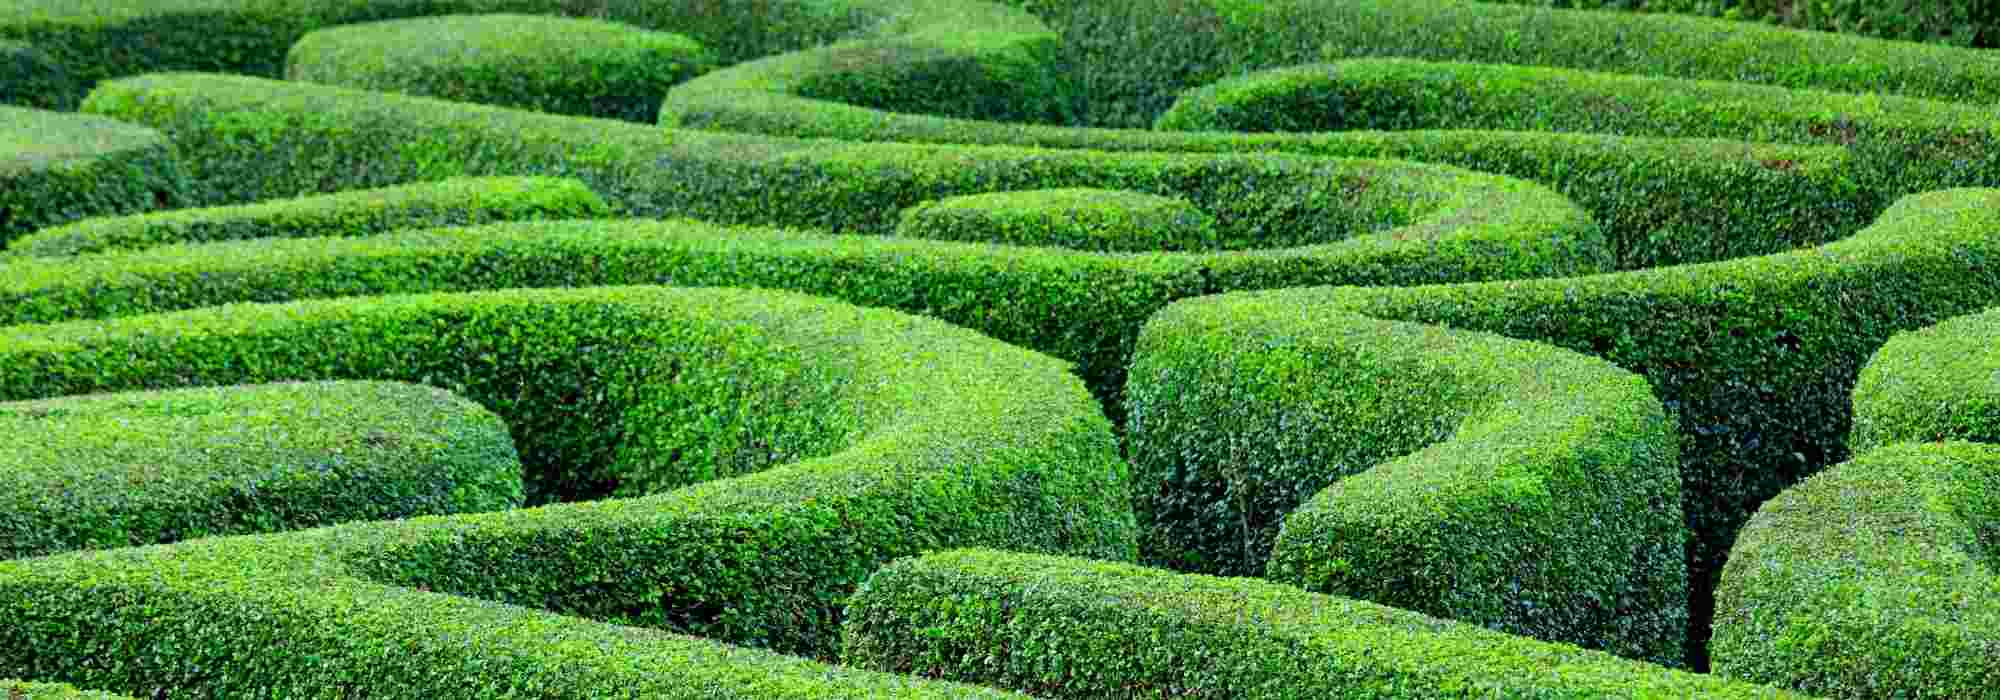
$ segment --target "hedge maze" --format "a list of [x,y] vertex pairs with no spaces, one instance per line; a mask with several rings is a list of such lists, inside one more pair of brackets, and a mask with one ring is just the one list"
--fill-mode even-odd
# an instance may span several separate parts
[[1213,698],[2000,698],[2000,350],[2000,53],[1701,18],[1446,0],[755,0],[161,0],[0,0],[0,680],[5,697]]

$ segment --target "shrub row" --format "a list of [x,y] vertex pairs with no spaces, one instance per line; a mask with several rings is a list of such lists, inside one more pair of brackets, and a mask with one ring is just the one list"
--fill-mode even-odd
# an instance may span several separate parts
[[122,214],[183,205],[188,184],[172,144],[155,130],[100,117],[0,105],[0,168],[0,249],[22,234],[92,216]]
[[1359,128],[1393,130],[1463,128],[1568,132],[1596,132],[1638,136],[1729,138],[1760,142],[1849,146],[1862,157],[1868,186],[1898,194],[1950,187],[2000,184],[2000,128],[1990,107],[1894,96],[1860,95],[1737,83],[1612,74],[1572,69],[1391,59],[1362,59],[1254,72],[1188,92],[1156,121],[1156,128],[1178,130],[1313,131]]
[[1743,21],[1759,21],[1797,28],[1979,48],[2000,48],[2000,16],[1990,4],[1972,0],[1835,0],[1828,2],[1795,3],[1783,0],[1497,0],[1531,5],[1703,15]]
[[1994,338],[2000,338],[2000,312],[1990,311],[1947,321],[1934,326],[1899,334],[1881,348],[1862,371],[1853,393],[1855,420],[1849,444],[1857,452],[1898,443],[1955,440],[2000,444],[2000,382],[2000,349],[1994,346]]
[[[1694,538],[1690,553],[1696,656],[1709,592],[1735,534],[1758,504],[1804,476],[1846,459],[1845,436],[1853,423],[1849,396],[1865,361],[1894,334],[2000,303],[2000,270],[1988,263],[2000,250],[2000,190],[1952,190],[1905,197],[1857,236],[1809,250],[1726,262],[1561,279],[1398,288],[1318,288],[1249,293],[1250,300],[1276,308],[1323,306],[1379,318],[1437,324],[1546,342],[1598,356],[1644,376],[1667,407],[1679,416],[1683,503]],[[1246,303],[1239,295],[1177,302],[1191,307]]]
[[285,61],[288,79],[554,112],[653,123],[668,87],[711,68],[713,60],[697,42],[678,34],[648,31],[603,20],[504,14],[432,17],[364,23],[319,30],[305,35],[290,50]]
[[396,230],[517,220],[602,217],[609,214],[609,206],[580,182],[570,179],[531,177],[464,178],[233,206],[173,210],[120,217],[97,218],[43,230],[15,241],[1,259],[23,256],[51,257],[121,250],[135,250],[167,244],[282,237],[363,236]]
[[875,573],[851,600],[844,629],[844,657],[850,665],[1014,688],[1048,698],[1214,697],[1251,699],[1532,697],[1537,698],[1802,698],[1780,689],[1671,670],[1565,645],[1536,641],[1374,604],[1317,594],[1274,583],[1169,572],[1117,563],[977,550],[958,550],[896,562]]
[[497,510],[519,506],[523,497],[521,467],[505,426],[489,412],[439,390],[392,383],[321,383],[149,392],[0,404],[0,432],[9,438],[0,448],[0,560],[80,549],[124,547],[219,535],[297,529],[360,520],[392,519],[427,514]]
[[1541,344],[1414,324],[1374,320],[1314,305],[1242,302],[1172,307],[1148,320],[1137,344],[1125,398],[1142,561],[1182,571],[1255,576],[1519,634],[1671,665],[1683,662],[1687,633],[1687,547],[1674,428],[1644,379],[1599,360]]
[[[1135,550],[1127,477],[1108,421],[1064,363],[926,319],[775,292],[635,287],[333,300],[285,305],[242,305],[104,322],[10,327],[0,331],[0,398],[22,399],[149,387],[354,379],[427,382],[488,406],[512,427],[532,491],[566,501],[611,494],[618,499],[509,512],[368,523],[280,535],[216,539],[0,565],[0,617],[25,622],[0,628],[0,673],[138,692],[159,688],[220,696],[314,693],[332,684],[374,697],[488,697],[499,689],[538,695],[682,697],[724,685],[741,697],[861,696],[908,680],[855,674],[675,636],[610,627],[499,604],[624,624],[661,627],[799,653],[828,653],[843,597],[882,561],[940,547],[986,546],[1129,561]],[[111,647],[121,664],[94,664]],[[207,671],[226,658],[228,674]]]
[[288,51],[304,35],[320,29],[364,22],[449,14],[571,14],[686,35],[709,50],[720,63],[727,64],[847,38],[916,33],[926,29],[942,34],[961,21],[990,26],[996,18],[1035,26],[1039,36],[1021,38],[1049,42],[1054,39],[1032,16],[1013,8],[977,0],[763,0],[753,9],[723,12],[709,0],[604,0],[584,6],[562,0],[434,0],[386,3],[375,0],[315,0],[306,8],[291,0],[156,0],[137,4],[126,0],[16,0],[0,6],[0,39],[32,44],[71,75],[79,91],[61,95],[60,108],[72,106],[99,80],[154,72],[193,70],[232,72],[275,78],[283,75]]
[[1121,251],[1202,250],[1233,247],[1271,247],[1272,241],[1221,241],[1213,217],[1184,199],[1126,191],[1083,188],[1064,188],[1001,192],[955,197],[923,204],[904,210],[896,234],[911,238],[994,242],[1018,245],[1047,246],[1103,252]]
[[73,101],[84,92],[73,83],[65,70],[44,52],[29,44],[0,39],[0,104],[42,108],[56,108]]
[[1959,442],[1900,444],[1872,449],[1849,462],[1812,477],[1765,503],[1738,538],[1718,591],[1713,652],[1715,671],[1724,675],[1786,685],[1835,698],[2000,698],[2000,571],[1995,570],[1995,523],[2000,523],[2000,445]]
[[123,696],[93,691],[84,691],[68,685],[44,683],[32,683],[15,680],[0,680],[0,691],[6,691],[10,700],[131,700],[129,696]]
[[[1266,151],[1433,162],[1519,177],[1551,186],[1589,210],[1615,244],[1621,268],[1638,268],[1763,254],[1833,240],[1859,229],[1891,199],[1883,190],[1904,191],[1869,179],[1843,148],[1754,144],[1732,141],[1486,131],[1446,131],[1286,134],[1179,133],[1113,129],[1084,129],[940,116],[946,114],[993,119],[1031,117],[1032,106],[1049,104],[1050,98],[1038,95],[1020,107],[942,95],[931,101],[888,104],[859,96],[889,88],[853,89],[832,93],[807,88],[818,84],[880,82],[874,73],[897,72],[896,61],[913,64],[900,72],[922,73],[918,59],[904,53],[842,46],[748,62],[706,74],[672,90],[661,113],[662,125],[799,137],[870,141],[1031,146],[1101,150],[1236,153]],[[971,47],[959,50],[964,63],[993,63],[999,60]],[[972,81],[960,78],[930,83],[952,85]]]

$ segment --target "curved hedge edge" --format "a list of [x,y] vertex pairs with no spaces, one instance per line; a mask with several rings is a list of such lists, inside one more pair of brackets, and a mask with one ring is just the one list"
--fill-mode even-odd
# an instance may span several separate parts
[[116,394],[0,404],[0,434],[8,435],[0,456],[0,559],[160,543],[211,536],[292,530],[346,522],[515,508],[524,498],[521,466],[505,424],[486,410],[440,390],[391,383],[323,383]]
[[2000,521],[2000,445],[1949,442],[1880,447],[1809,479],[1765,503],[1740,534],[1719,587],[1713,652],[1716,673],[1846,697],[1989,698],[2000,694],[2000,578],[1995,569],[1995,523]]
[[1144,561],[1178,570],[1233,575],[1267,574],[1274,580],[1506,631],[1676,666],[1685,652],[1687,622],[1686,544],[1674,429],[1643,379],[1599,360],[1537,343],[1405,323],[1386,322],[1312,306],[1242,302],[1170,308],[1149,319],[1138,341],[1126,394],[1129,444]]
[[1353,128],[1391,130],[1462,128],[1570,132],[1597,132],[1631,136],[1724,138],[1758,142],[1848,146],[1864,157],[1870,183],[1894,195],[1960,186],[2000,184],[2000,128],[1991,107],[1875,94],[1854,94],[1725,82],[1627,75],[1562,68],[1390,59],[1358,59],[1254,72],[1188,91],[1154,125],[1165,130],[1281,131],[1335,131]]
[[86,91],[71,80],[66,70],[46,53],[29,44],[0,39],[0,105],[8,105],[52,109],[75,104]]
[[92,216],[120,214],[179,206],[186,202],[187,181],[173,144],[159,131],[103,117],[0,105],[0,180],[0,250],[12,240],[34,230]]
[[[281,535],[203,540],[152,550],[177,572],[176,552],[223,551],[216,575],[247,586],[262,552],[303,547],[310,554],[272,554],[272,571],[289,571],[358,595],[394,585],[469,596],[607,621],[668,628],[801,653],[827,653],[842,599],[872,568],[892,558],[944,546],[988,546],[1129,560],[1135,554],[1127,477],[1110,424],[1067,364],[932,320],[778,292],[629,287],[327,300],[278,305],[235,305],[158,316],[0,329],[0,399],[22,399],[150,387],[355,379],[424,382],[485,405],[512,427],[532,490],[566,500],[619,496],[613,500],[511,512],[373,523]],[[25,568],[0,564],[0,618],[26,614],[51,623],[0,628],[0,673],[95,684],[83,666],[106,674],[107,687],[126,687],[125,670],[79,664],[121,634],[164,635],[149,620],[124,631],[104,621],[104,636],[81,635],[68,620],[103,620],[118,596],[70,599],[73,583],[37,588],[21,581],[71,570],[45,559]],[[288,668],[305,688],[326,680],[308,654],[249,654],[231,646],[255,640],[187,628],[179,641],[221,656],[245,655]],[[234,587],[187,571],[188,597],[169,606],[189,614]],[[286,627],[287,613],[246,603],[280,639],[314,629]],[[85,569],[154,556],[122,549],[123,554],[68,559]],[[278,685],[246,668],[200,682]],[[301,597],[288,583],[277,582],[285,601]],[[141,567],[128,570],[142,582],[155,579]]]
[[609,205],[577,179],[541,177],[464,178],[232,206],[176,210],[113,218],[96,218],[47,229],[16,240],[0,258],[0,263],[11,257],[57,257],[122,250],[140,250],[161,245],[280,237],[365,236],[397,230],[520,220],[609,217]]
[[[1863,364],[1892,334],[2000,304],[2000,269],[1986,262],[2000,255],[2000,190],[1951,190],[1903,198],[1872,227],[1850,238],[1808,250],[1726,262],[1572,278],[1405,288],[1318,288],[1246,293],[1266,304],[1329,307],[1382,319],[1415,321],[1545,342],[1598,356],[1645,377],[1680,422],[1683,501],[1693,539],[1689,554],[1694,639],[1689,654],[1698,663],[1709,610],[1707,596],[1738,530],[1758,504],[1804,476],[1845,458],[1852,416],[1849,398]],[[1231,303],[1243,297],[1228,295],[1178,302],[1190,306]]]
[[1184,199],[1129,191],[1086,188],[1060,188],[987,193],[934,200],[903,210],[895,234],[902,237],[936,240],[981,241],[1018,245],[1049,246],[1098,252],[1209,251],[1223,246],[1214,217]]
[[62,684],[34,683],[11,679],[0,679],[0,692],[4,692],[10,700],[137,700],[129,696],[118,695],[97,691],[89,691]]
[[[1687,14],[1757,22],[1827,32],[1857,34],[1879,38],[1988,49],[2000,47],[2000,15],[1979,0],[1894,0],[1876,3],[1789,4],[1783,0],[1733,0],[1729,2],[1691,4],[1683,0],[1584,0],[1573,4],[1579,8]],[[1565,0],[1499,0],[1519,4],[1564,6]]]
[[1874,354],[1862,371],[1853,393],[1854,426],[1848,444],[1857,453],[1894,443],[1960,440],[2000,444],[2000,349],[1995,348],[1995,339],[2000,337],[2000,310],[1988,310],[1917,330],[1899,333]]
[[291,47],[286,58],[286,79],[543,111],[651,123],[657,119],[659,105],[670,87],[713,68],[714,60],[700,44],[684,35],[648,30],[605,20],[508,14],[436,16],[345,25],[309,32]]
[[1564,645],[1536,641],[1391,608],[1249,579],[1226,579],[1080,559],[961,549],[899,561],[875,572],[850,601],[844,629],[844,662],[855,666],[1013,688],[1052,699],[1120,698],[1169,694],[1252,699],[1318,697],[1446,698],[1468,697],[1653,698],[1803,698],[1781,689],[1672,670]]

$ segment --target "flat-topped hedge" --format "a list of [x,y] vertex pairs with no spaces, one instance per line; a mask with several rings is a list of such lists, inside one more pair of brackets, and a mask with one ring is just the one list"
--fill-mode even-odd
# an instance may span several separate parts
[[[1273,239],[1224,241],[1217,232],[1215,218],[1185,199],[1129,191],[1086,188],[1056,188],[968,195],[929,202],[904,210],[896,232],[898,236],[936,240],[980,241],[1033,246],[1046,246],[1103,252],[1144,252],[1228,249],[1233,247],[1266,248],[1286,245],[1287,231],[1273,231]],[[1289,241],[1295,245],[1312,241]]]
[[1995,523],[2000,523],[2000,446],[1967,442],[1903,443],[1876,448],[1793,487],[1764,504],[1738,537],[1717,594],[1713,656],[1716,673],[1846,698],[1995,698],[2000,690],[2000,570],[1996,570]]
[[604,20],[507,14],[432,16],[346,25],[307,33],[287,52],[286,79],[579,115],[653,123],[668,88],[711,68],[714,60],[695,40],[670,32],[654,32]]
[[1994,342],[2000,335],[2000,309],[1947,320],[1934,326],[1897,334],[1877,352],[1862,371],[1853,393],[1855,421],[1848,445],[1857,452],[1898,443],[1958,440],[2000,444],[2000,349]]
[[1572,699],[1651,698],[1802,698],[1777,688],[1672,670],[1572,646],[1537,641],[1393,608],[1251,579],[1228,579],[1073,558],[963,549],[900,561],[875,572],[851,600],[844,628],[844,658],[850,665],[1017,689],[1044,698],[1082,699],[1181,696],[1254,699],[1523,697]]
[[93,216],[123,214],[184,205],[188,185],[173,145],[156,130],[97,116],[0,105],[0,250],[12,240],[35,230]]
[[[1726,262],[1560,279],[1397,288],[1316,288],[1247,293],[1248,298],[1274,306],[1324,306],[1378,318],[1438,324],[1546,342],[1595,355],[1644,376],[1680,422],[1683,502],[1694,538],[1690,553],[1696,633],[1709,613],[1703,605],[1735,534],[1757,505],[1799,479],[1848,457],[1845,441],[1852,419],[1849,397],[1864,362],[1893,335],[2000,303],[2000,270],[1985,262],[2000,252],[2000,190],[1952,190],[1905,197],[1861,234],[1813,249]],[[1244,303],[1238,294],[1177,302],[1189,306]]]
[[505,425],[484,409],[439,390],[400,384],[337,382],[145,392],[0,403],[0,432],[9,438],[0,447],[0,559],[168,542],[211,536],[307,528],[347,522],[505,509],[519,506],[523,497],[521,467]]
[[1430,326],[1376,320],[1313,304],[1244,301],[1174,306],[1148,320],[1137,344],[1125,398],[1142,561],[1182,571],[1255,576],[1551,641],[1565,642],[1673,666],[1684,660],[1687,625],[1687,547],[1674,428],[1644,379],[1599,360],[1538,343]]
[[[333,300],[281,305],[234,305],[160,316],[0,329],[0,398],[25,399],[147,387],[338,379],[422,381],[486,405],[513,429],[531,493],[543,499],[617,498],[498,513],[368,523],[278,535],[216,539],[0,565],[0,618],[35,621],[0,628],[0,673],[134,691],[159,687],[221,695],[308,691],[338,682],[375,696],[484,697],[497,685],[585,697],[727,685],[748,696],[797,697],[814,687],[849,696],[909,680],[833,671],[797,660],[556,616],[662,627],[795,652],[829,653],[843,597],[882,561],[940,547],[987,546],[1129,561],[1135,554],[1127,475],[1108,420],[1064,363],[931,320],[776,292],[630,287]],[[121,654],[119,665],[88,664],[106,649],[158,643],[180,652]],[[228,675],[201,673],[219,658],[232,659]]]
[[610,206],[578,180],[542,177],[471,177],[232,206],[180,209],[119,217],[100,217],[42,230],[14,241],[0,261],[13,257],[53,257],[124,250],[138,250],[163,245],[246,239],[373,235],[396,230],[520,220],[608,217]]

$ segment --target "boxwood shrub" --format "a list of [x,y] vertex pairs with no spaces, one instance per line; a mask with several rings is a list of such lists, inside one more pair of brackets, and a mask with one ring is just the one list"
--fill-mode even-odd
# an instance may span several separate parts
[[1744,21],[1758,21],[1821,31],[1856,34],[1883,38],[1983,48],[2000,47],[2000,15],[1991,5],[1975,0],[1834,0],[1830,2],[1798,3],[1774,0],[1498,0],[1533,5],[1690,14],[1721,17]]
[[590,218],[609,215],[609,206],[586,186],[573,179],[538,177],[471,177],[265,202],[248,205],[183,209],[117,217],[101,217],[47,229],[16,240],[7,251],[6,256],[62,256],[118,250],[137,250],[166,244],[282,237],[361,236],[405,229],[532,219]]
[[1718,674],[1795,687],[1834,698],[2000,698],[2000,572],[1995,569],[1995,523],[2000,523],[2000,445],[1950,441],[1879,446],[1789,489],[1763,505],[1738,537],[1718,590],[1713,657]]
[[[842,599],[880,562],[940,547],[985,546],[1130,561],[1135,552],[1127,475],[1108,421],[1064,363],[935,321],[777,292],[630,287],[328,300],[284,305],[236,305],[159,316],[0,329],[0,399],[27,399],[129,389],[342,379],[424,382],[479,402],[507,421],[519,446],[530,491],[542,501],[614,498],[518,511],[365,523],[278,535],[197,540],[151,548],[0,563],[0,617],[21,622],[0,628],[0,673],[148,694],[159,688],[211,695],[304,694],[335,685],[374,697],[483,697],[512,693],[573,697],[654,696],[857,697],[910,683],[669,635],[560,617],[659,627],[798,653],[830,654]],[[120,664],[92,663],[115,647]]]
[[[1393,288],[1306,288],[1244,294],[1274,308],[1324,305],[1377,318],[1423,322],[1541,341],[1596,355],[1644,376],[1668,408],[1679,416],[1683,503],[1693,537],[1689,563],[1693,586],[1693,660],[1698,664],[1709,593],[1735,534],[1758,504],[1803,477],[1847,458],[1846,436],[1853,423],[1849,398],[1864,362],[1894,334],[2000,304],[2000,270],[1987,262],[2000,252],[2000,190],[1950,190],[1905,197],[1858,235],[1813,249],[1732,261],[1560,279]],[[1242,297],[1228,295],[1178,302],[1190,306],[1243,303]]]
[[157,131],[103,117],[0,105],[0,249],[25,233],[91,216],[123,214],[183,205],[188,185],[173,145]]
[[1497,629],[1673,665],[1684,660],[1687,624],[1687,526],[1683,519],[1675,428],[1643,379],[1600,360],[1542,344],[1353,315],[1326,305],[1245,301],[1172,307],[1148,320],[1137,344],[1125,398],[1142,561],[1179,570],[1242,576],[1252,575]]
[[1221,578],[1077,558],[959,549],[896,562],[873,574],[851,600],[843,631],[845,660],[851,665],[1018,689],[1045,698],[1075,699],[1174,696],[1257,699],[1330,698],[1800,698],[1798,694],[1771,687],[1677,671],[1562,644],[1542,642],[1380,605],[1314,593],[1258,580]]
[[521,467],[505,425],[484,409],[436,389],[401,384],[341,382],[129,393],[0,404],[0,432],[9,438],[0,448],[0,559],[176,541],[207,536],[305,528],[358,520],[381,520],[428,514],[498,510],[519,506],[523,497]]
[[2000,444],[2000,382],[2000,350],[1993,343],[2000,335],[2000,309],[1952,319],[1929,327],[1897,334],[1874,355],[1861,373],[1853,394],[1854,424],[1849,444],[1856,453],[1896,443],[1959,440]]
[[287,79],[572,114],[653,123],[668,87],[711,68],[714,61],[697,42],[680,34],[650,31],[604,20],[508,14],[440,16],[353,24],[309,32],[291,47],[286,59]]
[[[1193,250],[1284,245],[1288,231],[1274,231],[1274,241],[1221,241],[1213,217],[1184,199],[1127,191],[1082,188],[1063,188],[968,195],[927,202],[904,210],[896,231],[900,236],[937,240],[985,241],[1034,246],[1049,246],[1103,252],[1122,251],[1139,252]],[[1288,241],[1294,245],[1324,241]]]

